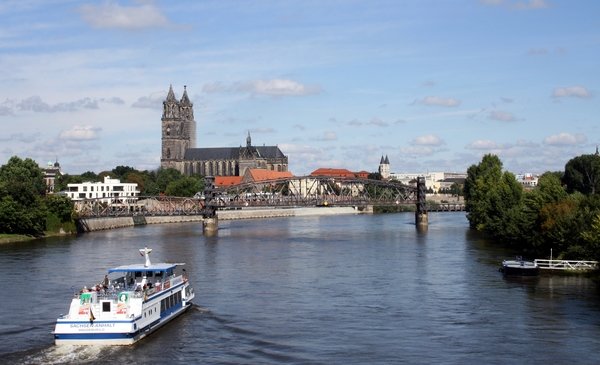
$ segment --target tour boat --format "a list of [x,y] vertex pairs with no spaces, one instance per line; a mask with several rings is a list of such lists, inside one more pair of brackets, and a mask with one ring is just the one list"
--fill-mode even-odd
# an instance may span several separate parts
[[139,250],[146,263],[121,266],[109,269],[102,283],[90,288],[85,287],[75,295],[71,302],[68,314],[60,316],[57,320],[54,332],[55,344],[94,345],[129,345],[138,341],[184,312],[191,307],[194,296],[193,288],[189,285],[188,278],[182,263],[151,263],[149,255],[152,250],[145,248]]
[[522,257],[518,257],[514,260],[503,260],[500,270],[504,275],[525,276],[533,276],[538,275],[539,271],[539,267],[537,263],[533,261],[526,261],[521,258]]

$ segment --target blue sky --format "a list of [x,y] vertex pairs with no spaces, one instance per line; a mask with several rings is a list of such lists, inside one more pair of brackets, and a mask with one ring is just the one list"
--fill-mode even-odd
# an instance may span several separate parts
[[388,155],[393,172],[464,171],[487,153],[499,154],[505,168],[515,173],[563,170],[566,162],[577,155],[594,152],[600,141],[600,1],[591,0],[377,0],[135,1],[3,0],[0,4],[0,160],[3,164],[13,155],[32,158],[41,164],[58,159],[66,173],[99,172],[124,164],[139,169],[156,169],[160,162],[160,122],[163,101],[171,84],[180,98],[185,84],[194,106],[198,147],[240,146],[249,130],[255,145],[278,145],[289,158],[290,170],[299,176],[323,166],[376,172],[381,155]]

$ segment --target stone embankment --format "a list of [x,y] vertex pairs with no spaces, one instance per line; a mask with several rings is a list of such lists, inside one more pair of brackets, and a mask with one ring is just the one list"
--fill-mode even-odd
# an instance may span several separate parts
[[[360,210],[353,207],[316,207],[312,208],[269,209],[255,209],[229,210],[217,211],[218,220],[256,219],[261,218],[289,217],[300,216],[323,215],[355,214],[364,213],[372,213],[372,210]],[[175,215],[171,216],[143,216],[121,217],[87,218],[82,218],[77,221],[77,227],[79,232],[88,232],[150,224],[197,222],[201,223],[204,218],[200,215]]]
[[193,222],[202,222],[203,219],[201,215],[179,215],[175,216],[144,216],[122,217],[87,218],[77,220],[77,228],[79,232],[88,232],[111,229],[127,227],[150,224],[174,223]]
[[367,211],[361,211],[353,207],[314,207],[310,208],[299,208],[277,209],[254,209],[232,210],[226,210],[218,211],[217,213],[219,220],[253,219],[260,218],[289,217],[300,216],[323,215],[331,215],[350,214],[367,213]]

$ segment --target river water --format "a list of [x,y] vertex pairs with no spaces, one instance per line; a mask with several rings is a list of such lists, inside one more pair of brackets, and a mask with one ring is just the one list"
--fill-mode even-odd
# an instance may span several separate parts
[[[427,233],[416,232],[413,214],[321,216],[221,222],[217,237],[203,237],[200,224],[151,225],[90,233],[75,237],[47,239],[30,243],[0,245],[0,363],[46,364],[50,363],[215,364],[466,364],[547,363],[597,364],[600,360],[600,295],[594,283],[583,277],[546,276],[524,279],[505,279],[498,271],[499,262],[511,253],[495,247],[470,230],[463,213],[430,213],[430,225]],[[138,248],[151,247],[153,261],[184,262],[196,292],[195,307],[145,340],[128,347],[54,347],[51,332],[56,317],[67,311],[73,290],[101,281],[107,268],[140,261]]]

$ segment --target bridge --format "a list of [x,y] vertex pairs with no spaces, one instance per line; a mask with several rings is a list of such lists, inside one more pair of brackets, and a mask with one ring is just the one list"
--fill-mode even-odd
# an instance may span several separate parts
[[224,187],[215,187],[214,178],[208,175],[205,179],[205,189],[202,196],[187,198],[162,196],[142,197],[136,199],[115,197],[111,199],[90,199],[76,202],[76,210],[80,218],[165,215],[202,215],[209,226],[213,221],[216,226],[216,211],[226,209],[239,209],[256,207],[273,208],[328,206],[353,206],[357,207],[414,205],[416,209],[416,224],[427,224],[427,209],[425,201],[425,182],[423,177],[418,178],[417,186],[410,186],[394,181],[366,179],[355,179],[324,176],[305,176],[245,183]]

